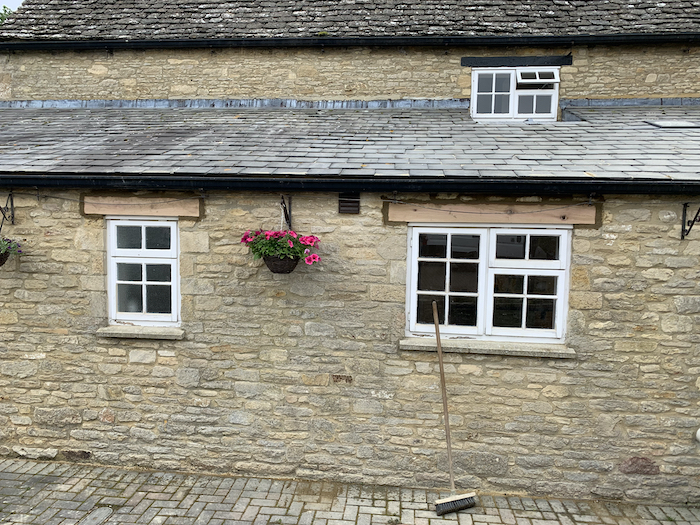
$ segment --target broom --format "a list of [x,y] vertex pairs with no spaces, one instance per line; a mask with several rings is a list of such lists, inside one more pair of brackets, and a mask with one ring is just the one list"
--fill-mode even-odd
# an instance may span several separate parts
[[476,492],[458,495],[456,493],[454,478],[449,420],[443,361],[439,329],[439,317],[438,313],[437,302],[433,300],[432,305],[436,336],[441,385],[446,437],[451,493],[449,497],[435,501],[435,510],[438,516],[457,511],[473,507],[476,505]]

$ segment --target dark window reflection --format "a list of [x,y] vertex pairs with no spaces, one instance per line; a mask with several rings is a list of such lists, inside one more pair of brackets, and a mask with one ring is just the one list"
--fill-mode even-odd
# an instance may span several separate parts
[[449,302],[449,324],[453,325],[470,326],[476,326],[477,322],[477,297],[450,297]]
[[142,264],[137,264],[117,263],[117,280],[122,281],[141,281],[142,277]]
[[507,327],[520,328],[522,325],[522,314],[523,298],[497,297],[494,300],[493,326],[498,327]]
[[122,249],[141,249],[142,246],[141,241],[141,226],[116,226],[117,240],[117,248]]
[[555,299],[528,299],[526,317],[526,328],[545,329],[554,329],[554,315]]
[[142,293],[142,289],[141,285],[123,284],[117,284],[117,308],[119,312],[136,312],[141,313],[143,310]]
[[559,236],[540,236],[532,235],[530,238],[530,243],[529,258],[537,260],[559,260]]
[[498,274],[494,276],[494,293],[522,294],[524,287],[524,276],[518,275],[502,275]]
[[453,235],[452,237],[451,254],[452,258],[467,259],[479,259],[479,235]]
[[170,249],[171,239],[171,229],[168,227],[146,227],[146,249],[168,250]]
[[171,287],[162,285],[148,285],[146,288],[147,313],[154,313],[167,314],[171,313]]
[[529,276],[527,289],[529,294],[540,295],[555,295],[556,293],[557,276]]
[[417,320],[418,323],[427,324],[434,324],[432,306],[432,301],[437,301],[439,321],[440,324],[444,324],[445,320],[445,300],[444,296],[428,295],[418,295]]
[[478,290],[478,264],[470,263],[452,263],[450,267],[450,291],[457,292],[471,292],[476,293]]
[[167,264],[150,265],[150,264],[146,266],[146,273],[147,281],[154,282],[171,282],[171,265]]
[[525,250],[526,236],[522,235],[497,235],[496,250],[496,257],[502,259],[525,259]]
[[435,234],[419,234],[419,257],[427,257],[446,258],[447,254],[447,235]]
[[420,261],[418,264],[418,290],[427,290],[444,291],[446,284],[446,263],[442,262],[432,262]]

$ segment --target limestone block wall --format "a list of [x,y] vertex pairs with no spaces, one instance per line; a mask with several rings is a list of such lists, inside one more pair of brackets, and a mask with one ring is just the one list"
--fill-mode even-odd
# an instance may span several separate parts
[[[80,215],[79,192],[51,192],[49,198],[15,194],[17,224],[3,228],[3,234],[25,240],[25,253],[0,268],[0,454],[77,459],[96,463],[417,486],[448,486],[436,353],[400,351],[397,342],[404,337],[407,226],[384,223],[381,195],[363,194],[360,215],[338,215],[336,195],[302,194],[293,196],[295,229],[322,237],[320,266],[301,266],[290,275],[273,275],[238,242],[248,227],[279,227],[278,195],[211,193],[205,201],[203,218],[180,220],[183,341],[99,338],[95,330],[107,325],[104,219]],[[574,228],[568,343],[578,354],[574,360],[447,353],[447,371],[458,487],[488,491],[670,502],[700,502],[700,444],[693,438],[700,424],[700,287],[700,232],[680,241],[680,198],[609,198],[602,206],[601,225]]]
[[460,65],[462,56],[573,55],[573,64],[562,68],[560,96],[564,98],[609,98],[700,97],[700,46],[665,45],[661,46],[599,46],[564,48],[338,48],[316,49],[216,49],[113,51],[0,52],[0,100],[131,99],[259,99],[274,98],[308,100],[376,100],[414,98],[438,99],[469,98],[471,90],[471,69]]

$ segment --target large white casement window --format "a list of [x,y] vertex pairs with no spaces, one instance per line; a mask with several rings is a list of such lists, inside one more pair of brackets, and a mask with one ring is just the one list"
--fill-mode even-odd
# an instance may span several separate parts
[[472,91],[471,110],[472,118],[479,120],[513,119],[556,120],[560,77],[558,67],[519,67],[515,68],[472,68]]
[[448,336],[469,336],[482,339],[561,342],[564,337],[568,283],[568,270],[570,229],[463,228],[413,227],[411,233],[408,320],[409,331],[415,335],[434,334],[432,302],[437,301],[442,333]]
[[180,300],[179,292],[178,241],[177,220],[147,220],[118,218],[120,219],[108,219],[108,270],[110,322],[143,325],[156,325],[173,326],[178,324]]

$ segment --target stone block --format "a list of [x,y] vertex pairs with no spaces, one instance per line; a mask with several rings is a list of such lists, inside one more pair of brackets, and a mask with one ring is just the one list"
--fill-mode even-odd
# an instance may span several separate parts
[[155,363],[156,359],[156,350],[130,350],[129,353],[129,362],[132,364],[139,363],[144,364],[148,364]]
[[80,414],[76,409],[70,408],[36,408],[34,411],[34,419],[39,425],[53,427],[62,427],[79,424],[82,422],[82,418]]

